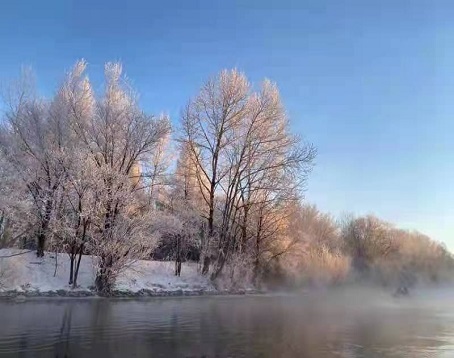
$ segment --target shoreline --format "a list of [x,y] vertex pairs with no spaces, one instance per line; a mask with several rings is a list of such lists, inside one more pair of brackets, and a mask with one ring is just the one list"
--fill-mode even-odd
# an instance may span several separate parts
[[0,249],[0,267],[0,298],[13,298],[19,296],[23,298],[32,297],[137,297],[197,296],[236,293],[241,294],[241,291],[254,290],[252,287],[230,290],[218,287],[207,277],[199,274],[197,263],[187,262],[183,264],[181,276],[174,276],[174,262],[167,261],[138,260],[127,267],[119,273],[112,292],[107,295],[99,295],[94,286],[96,274],[96,267],[93,262],[94,258],[88,255],[83,256],[77,281],[78,285],[74,290],[67,284],[70,271],[70,261],[66,259],[55,261],[55,254],[48,253],[42,258],[36,258],[33,252],[19,249]]
[[122,299],[133,298],[154,298],[177,297],[191,297],[214,296],[235,296],[265,294],[265,291],[255,290],[250,289],[248,290],[241,289],[237,290],[225,290],[221,291],[217,290],[185,290],[163,291],[158,291],[143,289],[135,292],[115,290],[110,295],[99,295],[96,291],[78,290],[70,291],[72,290],[40,291],[23,291],[11,290],[0,292],[0,300],[11,300],[15,301],[26,300],[32,298],[57,298],[61,299],[88,298],[118,298]]

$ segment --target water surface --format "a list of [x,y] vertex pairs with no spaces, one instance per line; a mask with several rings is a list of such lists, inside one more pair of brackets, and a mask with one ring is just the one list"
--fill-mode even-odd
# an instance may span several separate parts
[[0,357],[6,357],[369,357],[454,357],[454,303],[442,293],[407,299],[394,299],[388,294],[380,292],[360,292],[327,291],[301,295],[177,298],[162,298],[142,300],[75,299],[55,300],[30,300],[23,303],[0,302]]

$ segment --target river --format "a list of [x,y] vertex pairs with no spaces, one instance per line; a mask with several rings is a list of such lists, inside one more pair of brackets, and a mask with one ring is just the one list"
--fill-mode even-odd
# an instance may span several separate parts
[[234,357],[441,357],[454,357],[454,301],[442,292],[407,298],[395,299],[385,292],[341,291],[320,291],[315,293],[295,295],[274,295],[174,298],[161,298],[141,300],[89,299],[31,299],[21,303],[0,301],[0,357]]

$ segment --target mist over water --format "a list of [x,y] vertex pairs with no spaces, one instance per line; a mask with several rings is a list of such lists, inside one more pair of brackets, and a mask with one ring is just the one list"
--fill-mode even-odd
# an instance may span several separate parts
[[87,300],[31,300],[23,303],[1,302],[0,356],[7,357],[301,357],[449,357],[454,355],[454,291],[446,289],[421,290],[406,298],[394,298],[386,290],[350,288],[309,292],[302,294],[281,294],[275,295],[132,300],[91,299]]

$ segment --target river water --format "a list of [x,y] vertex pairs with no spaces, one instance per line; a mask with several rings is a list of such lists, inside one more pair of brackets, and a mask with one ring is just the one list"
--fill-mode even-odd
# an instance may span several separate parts
[[295,295],[249,296],[179,298],[161,298],[142,300],[77,299],[40,299],[17,303],[0,301],[0,357],[208,357],[413,357],[454,357],[454,296],[440,292],[407,298],[395,299],[385,292],[341,291],[321,291],[314,293]]

